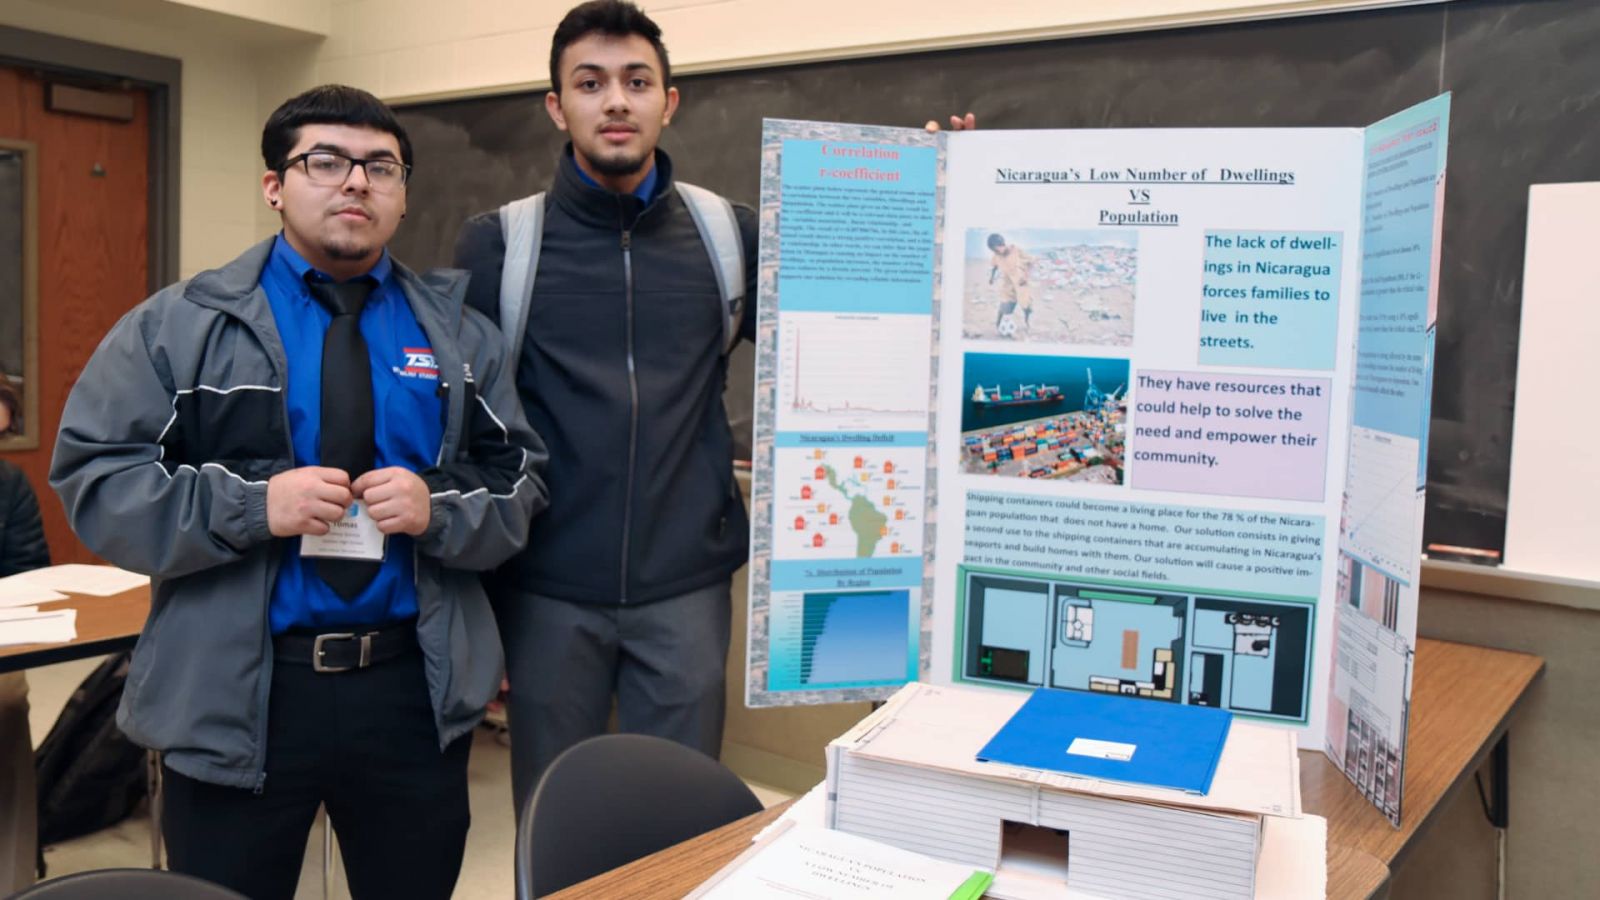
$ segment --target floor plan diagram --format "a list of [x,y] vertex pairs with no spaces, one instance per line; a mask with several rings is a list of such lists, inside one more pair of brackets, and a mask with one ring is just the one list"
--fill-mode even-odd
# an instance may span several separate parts
[[1161,701],[1218,707],[1257,717],[1301,721],[1308,718],[1312,604],[1287,600],[1249,599],[1028,578],[964,571],[964,610],[958,680],[1113,693]]
[[1182,652],[1185,598],[1176,596],[1124,594],[1057,584],[1055,588],[1058,624],[1053,654],[1050,687],[1128,694],[1171,701],[1176,695],[1177,655]]

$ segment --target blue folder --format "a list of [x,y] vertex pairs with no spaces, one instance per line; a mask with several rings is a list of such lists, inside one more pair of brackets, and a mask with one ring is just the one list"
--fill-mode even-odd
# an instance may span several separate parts
[[1176,789],[1202,794],[1208,793],[1231,726],[1232,714],[1226,710],[1099,693],[1038,689],[978,754],[976,759],[1133,784]]

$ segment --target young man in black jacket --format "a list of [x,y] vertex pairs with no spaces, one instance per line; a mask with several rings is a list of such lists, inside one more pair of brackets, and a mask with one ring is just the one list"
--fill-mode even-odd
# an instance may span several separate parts
[[[748,520],[732,471],[732,439],[721,399],[726,374],[725,331],[729,327],[713,261],[657,140],[679,104],[658,26],[630,2],[595,0],[571,10],[554,33],[547,113],[571,137],[545,199],[544,224],[524,333],[511,342],[520,349],[516,384],[530,422],[548,443],[551,507],[534,522],[527,548],[500,570],[491,587],[507,655],[515,791],[518,811],[545,767],[564,749],[605,729],[614,694],[621,730],[663,736],[717,756],[724,718],[724,670],[730,631],[730,576],[747,558]],[[467,302],[498,319],[507,248],[499,212],[469,219],[459,236],[455,264],[472,272]],[[746,338],[754,337],[755,212],[734,208],[743,247],[745,314],[734,326]]]

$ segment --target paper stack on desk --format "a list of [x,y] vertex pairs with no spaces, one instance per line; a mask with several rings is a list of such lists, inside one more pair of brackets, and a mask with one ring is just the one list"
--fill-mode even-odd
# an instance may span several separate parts
[[[1327,896],[1327,821],[1320,816],[1305,814],[1297,818],[1272,816],[1264,817],[1263,837],[1255,878],[1256,888],[1254,900],[1302,900]],[[754,840],[759,841],[792,823],[821,827],[825,821],[827,785],[824,781],[793,802],[780,818],[756,835]],[[1079,896],[1068,887],[1067,897]],[[986,896],[997,896],[990,891]]]
[[1292,733],[1234,721],[1207,794],[1128,785],[1031,768],[977,761],[977,754],[1028,699],[1028,695],[911,683],[827,749],[827,826],[965,866],[996,870],[990,897],[1019,899],[1166,896],[1250,900],[1256,896],[1258,864],[1270,819],[1300,817],[1297,747]]
[[40,643],[59,643],[70,642],[76,638],[75,625],[77,610],[70,609],[42,612],[36,607],[0,608],[0,646],[10,646]]

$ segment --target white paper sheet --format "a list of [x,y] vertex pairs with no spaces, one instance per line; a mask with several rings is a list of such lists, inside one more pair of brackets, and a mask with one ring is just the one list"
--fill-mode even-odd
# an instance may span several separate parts
[[[112,596],[150,583],[149,577],[112,566],[77,564],[65,564],[26,572],[0,580],[0,584],[12,585],[11,590],[55,591],[101,597]],[[31,599],[27,603],[43,602],[43,599]],[[66,599],[58,595],[47,599]],[[1,600],[0,605],[13,605]]]
[[825,822],[826,790],[826,782],[821,782],[800,797],[777,819],[770,823],[752,838],[752,842],[759,842],[780,828],[785,827],[785,823],[796,823],[813,825]]
[[10,616],[0,619],[0,646],[8,646],[39,643],[63,643],[73,641],[76,636],[75,623],[77,612],[74,608],[40,613],[35,610],[32,615],[17,617]]
[[1256,900],[1292,900],[1296,898],[1325,897],[1327,882],[1327,820],[1320,816],[1306,815],[1296,819],[1269,817],[1264,818],[1263,842],[1257,868],[1256,883]]
[[0,578],[0,608],[20,606],[32,606],[41,603],[67,599],[67,595],[58,592],[38,584],[24,580],[22,575]]
[[772,832],[766,844],[757,844],[690,895],[686,900],[755,900],[759,898],[805,898],[809,900],[946,900],[976,873],[971,869],[834,830],[789,822]]

